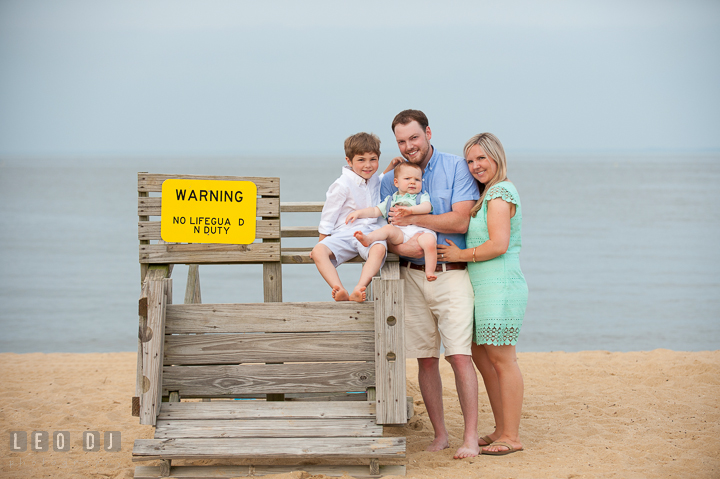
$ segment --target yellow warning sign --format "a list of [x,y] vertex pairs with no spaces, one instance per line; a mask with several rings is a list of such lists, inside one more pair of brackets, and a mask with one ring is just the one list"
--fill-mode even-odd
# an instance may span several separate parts
[[249,244],[255,241],[256,231],[257,186],[249,181],[198,180],[167,179],[162,186],[161,236],[164,241],[169,242],[241,244]]

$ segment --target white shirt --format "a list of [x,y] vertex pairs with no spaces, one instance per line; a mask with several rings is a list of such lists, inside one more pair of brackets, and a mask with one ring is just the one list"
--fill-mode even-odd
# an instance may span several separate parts
[[358,219],[349,225],[345,223],[346,217],[353,211],[375,206],[380,202],[380,179],[378,175],[374,175],[367,181],[357,174],[348,166],[344,166],[341,175],[329,188],[326,194],[326,200],[322,212],[318,230],[319,234],[331,235],[343,230],[351,228],[357,230],[364,226],[369,227],[373,230],[381,226],[379,218],[366,218]]

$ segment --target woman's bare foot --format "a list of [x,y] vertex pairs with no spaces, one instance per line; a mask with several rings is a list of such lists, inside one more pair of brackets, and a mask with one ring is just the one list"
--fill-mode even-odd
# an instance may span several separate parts
[[332,290],[332,296],[335,301],[347,301],[350,299],[347,290],[339,286],[335,286]]
[[[500,455],[509,454],[509,453],[519,451],[523,449],[522,443],[515,441],[511,441],[506,438],[499,437],[499,439],[494,441],[492,444],[482,447],[482,454]],[[511,449],[506,445],[509,445],[513,448]]]
[[433,274],[426,274],[427,280],[431,282],[436,280],[437,278],[437,276]]
[[366,236],[360,231],[355,231],[354,236],[363,246],[367,247],[373,242],[369,240],[368,240]]
[[364,302],[366,299],[366,287],[364,286],[356,286],[352,293],[350,294],[349,299],[349,300],[359,302]]

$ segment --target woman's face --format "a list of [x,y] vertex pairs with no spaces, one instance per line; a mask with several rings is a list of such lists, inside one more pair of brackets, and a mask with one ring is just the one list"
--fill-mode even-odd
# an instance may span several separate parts
[[493,178],[494,178],[498,168],[496,162],[487,155],[483,148],[479,145],[475,145],[468,150],[466,159],[469,170],[474,178],[482,184],[486,184]]

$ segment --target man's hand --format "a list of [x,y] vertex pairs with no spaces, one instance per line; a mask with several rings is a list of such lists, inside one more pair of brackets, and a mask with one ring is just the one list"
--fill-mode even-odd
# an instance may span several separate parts
[[423,249],[419,246],[418,240],[419,236],[423,234],[421,231],[407,241],[401,244],[395,245],[388,243],[388,247],[391,252],[397,254],[401,256],[412,258],[424,258],[424,253]]

